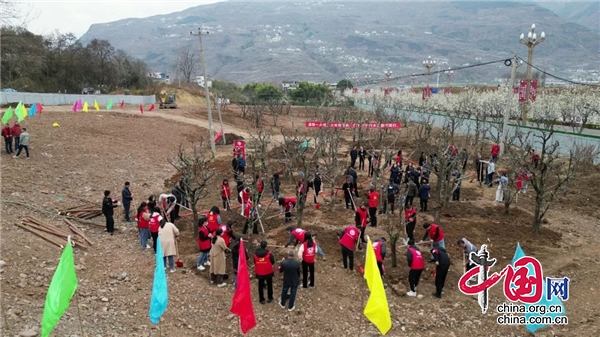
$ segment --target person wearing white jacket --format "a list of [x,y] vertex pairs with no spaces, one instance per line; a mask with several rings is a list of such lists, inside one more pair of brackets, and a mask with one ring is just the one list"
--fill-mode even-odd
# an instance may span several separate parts
[[495,172],[495,163],[491,160],[488,161],[480,160],[481,163],[486,163],[487,165],[487,173],[485,183],[489,186],[487,187],[492,187],[493,185],[493,180],[492,182],[493,175]]
[[302,287],[305,289],[309,287],[314,287],[314,273],[315,259],[318,249],[317,244],[314,240],[311,234],[307,232],[304,243],[302,243],[298,251],[298,259],[301,260],[303,278],[302,279]]
[[[177,201],[176,197],[172,194],[160,194],[159,199],[159,204],[161,208],[165,211],[165,216],[169,216],[174,209],[176,205]],[[174,219],[171,219],[171,222],[174,222]]]

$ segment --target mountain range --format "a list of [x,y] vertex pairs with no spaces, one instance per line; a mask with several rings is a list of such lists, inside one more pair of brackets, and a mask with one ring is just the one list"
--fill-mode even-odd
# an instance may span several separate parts
[[[333,82],[343,78],[380,78],[388,68],[396,76],[425,72],[422,61],[430,55],[439,64],[431,71],[511,58],[515,52],[527,59],[527,47],[518,43],[521,32],[527,34],[532,23],[536,23],[536,33],[545,32],[546,41],[535,47],[533,64],[553,74],[570,78],[600,69],[600,35],[597,29],[600,5],[588,2],[552,3],[482,1],[475,2],[459,1],[424,2],[284,1],[255,2],[251,1],[233,1],[197,6],[178,12],[144,18],[131,18],[103,24],[93,24],[80,40],[85,43],[95,38],[108,40],[113,46],[147,62],[154,71],[174,74],[177,55],[181,48],[187,46],[199,50],[198,37],[189,35],[191,31],[197,34],[199,26],[210,33],[203,37],[208,76],[238,83],[261,82],[280,82],[284,80]],[[451,81],[466,83],[490,83],[511,72],[502,62],[456,71]],[[410,83],[410,78],[404,78],[398,83]],[[589,27],[573,22],[589,23]]]

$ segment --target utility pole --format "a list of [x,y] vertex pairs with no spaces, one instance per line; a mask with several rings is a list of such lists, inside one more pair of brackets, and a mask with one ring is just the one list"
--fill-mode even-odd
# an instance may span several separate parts
[[221,99],[216,91],[215,90],[214,94],[216,98],[217,107],[219,120],[220,124],[220,128],[222,136],[222,141],[223,145],[226,145],[225,133],[224,132],[223,124],[220,106],[221,106]]
[[513,91],[515,86],[516,76],[517,69],[519,65],[519,60],[517,54],[515,53],[512,63],[511,76],[510,81],[508,84],[507,97],[507,101],[505,107],[503,122],[502,133],[501,139],[500,156],[504,155],[506,145],[506,141],[508,132],[508,125],[510,113],[510,105],[509,103],[511,99],[513,99],[514,92]]
[[210,101],[210,97],[208,85],[208,80],[205,59],[204,55],[204,51],[202,39],[202,35],[208,35],[210,32],[202,32],[201,28],[198,28],[198,33],[196,34],[190,31],[190,35],[195,35],[199,36],[200,48],[200,53],[203,71],[204,81],[204,86],[207,109],[207,114],[209,129],[210,144],[212,155],[216,154],[216,148],[215,144],[212,114]]

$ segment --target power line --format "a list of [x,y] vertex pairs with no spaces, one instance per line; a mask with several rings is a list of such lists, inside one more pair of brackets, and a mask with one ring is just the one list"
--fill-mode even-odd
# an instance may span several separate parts
[[504,59],[486,62],[465,66],[457,67],[441,70],[434,71],[429,73],[424,72],[410,75],[405,75],[388,78],[373,80],[362,81],[358,82],[356,86],[360,86],[390,82],[402,79],[413,78],[430,75],[434,75],[440,73],[444,73],[447,71],[454,71],[466,69],[488,65],[498,63],[503,63],[507,66],[510,66],[512,61],[509,57],[508,59]]
[[518,57],[522,62],[528,65],[542,73],[553,78],[569,83],[579,85],[592,86],[597,87],[600,85],[596,84],[586,83],[569,80],[547,72],[529,63],[524,59],[520,57]]

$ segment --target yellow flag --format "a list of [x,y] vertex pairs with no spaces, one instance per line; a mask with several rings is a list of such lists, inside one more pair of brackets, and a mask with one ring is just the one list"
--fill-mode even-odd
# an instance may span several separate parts
[[364,276],[370,291],[370,296],[363,312],[366,317],[378,328],[382,335],[385,335],[391,328],[392,324],[386,295],[382,279],[377,266],[377,261],[371,240],[369,238],[367,245],[367,249],[365,265],[365,271]]
[[97,112],[98,110],[99,112],[100,108],[96,100],[94,100],[94,108],[95,108]]
[[88,111],[88,104],[86,101],[83,106],[82,110],[87,113]]
[[21,113],[21,115],[23,119],[28,115],[27,110],[25,107],[25,105],[22,105],[21,108],[22,108]]

